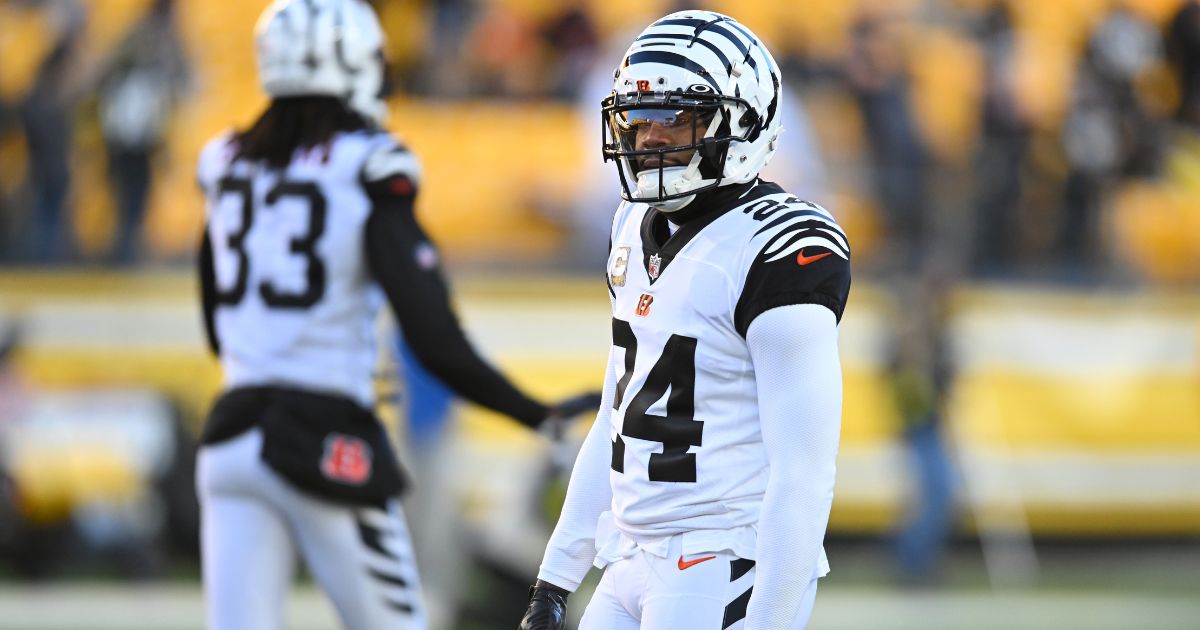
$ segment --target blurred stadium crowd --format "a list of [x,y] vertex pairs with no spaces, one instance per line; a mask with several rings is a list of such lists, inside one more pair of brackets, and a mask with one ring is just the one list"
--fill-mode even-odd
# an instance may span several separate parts
[[[768,174],[790,189],[831,209],[855,246],[855,286],[841,333],[847,400],[831,535],[895,533],[898,572],[913,582],[937,578],[939,553],[965,513],[982,539],[994,581],[1020,581],[1033,572],[1028,535],[1177,537],[1194,542],[1200,531],[1200,309],[1195,294],[1200,282],[1200,0],[701,0],[374,0],[388,37],[393,128],[423,161],[424,178],[418,213],[454,271],[488,271],[487,280],[466,283],[464,319],[483,347],[542,393],[592,386],[608,342],[603,297],[590,282],[602,267],[618,185],[611,165],[600,162],[599,104],[625,45],[652,18],[693,5],[734,15],[764,38],[785,72],[785,141]],[[256,81],[251,32],[266,0],[0,0],[0,554],[29,576],[51,571],[47,558],[73,554],[51,530],[73,526],[85,549],[120,549],[130,574],[162,574],[162,558],[143,540],[153,536],[194,553],[196,513],[190,485],[192,436],[220,378],[201,348],[199,316],[189,281],[204,213],[194,171],[201,144],[228,126],[249,124],[267,101]],[[553,517],[540,503],[561,482],[542,447],[468,411],[454,447],[415,445],[415,476],[471,478],[452,503],[435,489],[422,498],[426,535],[452,537],[449,518],[496,522],[476,533],[484,557],[511,575],[531,576]],[[136,478],[153,480],[155,493],[130,492]],[[9,506],[35,526],[13,525]]]
[[[900,2],[705,2],[708,8],[735,12],[776,50],[798,111],[791,142],[815,159],[780,179],[800,179],[847,223],[865,269],[880,270],[918,263],[979,277],[1028,277],[1063,281],[1136,280],[1164,283],[1195,281],[1200,273],[1200,27],[1196,2],[1181,0],[907,0]],[[181,0],[12,0],[0,8],[0,252],[5,263],[130,263],[188,260],[199,228],[199,203],[191,182],[196,151],[205,138],[231,124],[245,124],[264,101],[255,83],[249,31],[262,3],[215,3]],[[376,1],[388,33],[396,107],[392,126],[412,142],[432,174],[422,211],[454,261],[519,261],[547,267],[595,261],[576,259],[600,247],[573,247],[603,240],[605,204],[587,204],[599,152],[592,130],[602,85],[630,30],[673,6],[670,2],[492,0]]]

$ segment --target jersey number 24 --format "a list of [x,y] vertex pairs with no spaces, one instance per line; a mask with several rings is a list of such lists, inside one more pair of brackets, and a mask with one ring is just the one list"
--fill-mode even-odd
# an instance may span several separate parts
[[[663,443],[663,452],[650,454],[647,477],[652,481],[677,482],[696,482],[696,454],[687,452],[691,446],[701,446],[703,422],[694,420],[695,361],[697,339],[680,335],[672,334],[640,390],[631,401],[624,417],[622,432],[615,440],[613,446],[612,469],[624,474],[624,458],[625,444],[622,436]],[[617,385],[613,409],[619,409],[633,373],[638,346],[636,337],[629,322],[614,318],[612,324],[614,344],[625,349],[624,372]],[[648,414],[649,408],[667,393],[668,387],[670,391],[666,406],[667,416]]]

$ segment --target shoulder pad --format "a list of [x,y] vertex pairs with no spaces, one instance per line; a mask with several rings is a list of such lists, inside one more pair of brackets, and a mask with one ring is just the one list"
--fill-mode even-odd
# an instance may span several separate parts
[[222,171],[228,164],[232,157],[232,149],[231,142],[234,136],[233,131],[225,131],[214,137],[205,144],[198,157],[196,175],[198,183],[204,188],[213,177],[215,173]]
[[404,146],[389,138],[390,141],[375,148],[368,154],[362,169],[362,178],[367,183],[384,181],[397,176],[404,177],[414,184],[418,184],[420,180],[420,165],[415,155]]
[[827,306],[840,321],[850,287],[850,249],[847,237],[828,211],[815,204],[789,197],[782,199],[763,199],[743,209],[759,225],[751,238],[752,245],[744,282],[735,312],[735,327],[744,336],[751,321],[759,314],[769,309],[790,304],[812,303]]
[[775,206],[754,212],[754,218],[762,224],[754,233],[755,238],[765,235],[766,241],[759,251],[759,256],[766,262],[773,262],[809,247],[824,248],[840,258],[848,260],[850,256],[850,247],[845,233],[827,210],[813,203],[790,197],[782,200],[777,200]]

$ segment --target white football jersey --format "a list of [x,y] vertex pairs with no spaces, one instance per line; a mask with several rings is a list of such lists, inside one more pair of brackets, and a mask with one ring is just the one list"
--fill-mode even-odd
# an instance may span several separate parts
[[774,184],[760,182],[728,206],[688,222],[670,235],[664,214],[639,203],[622,203],[614,219],[608,269],[613,317],[613,344],[619,348],[612,377],[617,381],[610,431],[612,442],[612,520],[618,529],[635,539],[655,539],[687,532],[724,532],[756,525],[768,477],[768,462],[760,431],[755,374],[744,334],[755,316],[769,309],[790,304],[813,303],[828,306],[840,320],[850,285],[849,248],[845,235],[827,210],[791,196]]
[[277,170],[234,159],[235,148],[226,134],[211,141],[199,156],[198,180],[206,195],[207,231],[211,241],[216,289],[215,327],[220,341],[226,388],[268,384],[287,385],[348,396],[367,406],[372,401],[371,377],[375,364],[375,319],[384,297],[368,271],[364,248],[364,227],[372,209],[364,184],[400,173],[416,183],[419,169],[414,157],[386,132],[364,131],[337,134],[328,144],[297,153],[285,169]]

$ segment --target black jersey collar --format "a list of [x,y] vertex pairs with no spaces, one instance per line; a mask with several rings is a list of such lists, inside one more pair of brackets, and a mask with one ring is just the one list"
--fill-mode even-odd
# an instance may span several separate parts
[[648,209],[641,222],[641,237],[643,249],[643,263],[651,285],[661,276],[668,265],[682,249],[703,229],[730,210],[763,196],[780,192],[779,186],[760,180],[756,180],[748,183],[719,188],[709,193],[700,195],[686,208],[669,214],[670,221],[680,227],[672,235],[668,225],[668,214],[653,208]]

